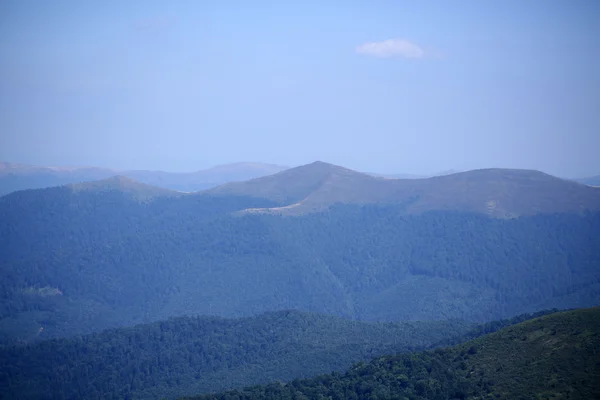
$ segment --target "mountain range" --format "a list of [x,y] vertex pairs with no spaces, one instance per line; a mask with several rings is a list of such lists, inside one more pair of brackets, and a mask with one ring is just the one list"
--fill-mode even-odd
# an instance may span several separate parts
[[535,171],[490,169],[466,172],[419,180],[394,180],[378,178],[319,161],[268,176],[189,194],[154,187],[123,177],[43,189],[20,191],[0,197],[0,337],[3,342],[26,341],[74,335],[184,315],[248,316],[284,309],[295,309],[371,321],[463,319],[478,322],[549,308],[589,307],[600,304],[600,189],[560,179]]
[[[95,167],[65,167],[37,166],[26,164],[0,162],[0,196],[15,191],[29,189],[36,189],[69,184],[100,180],[116,176],[123,176],[150,185],[182,192],[196,192],[216,187],[229,182],[239,182],[270,175],[289,169],[289,167],[265,163],[249,162],[241,162],[216,166],[208,169],[192,172],[172,172],[141,170],[123,170]],[[410,178],[415,180],[455,174],[460,171],[448,170],[431,175],[404,174],[392,173],[365,173],[370,176],[380,178],[405,180]],[[578,182],[593,186],[600,186],[599,176],[582,179],[574,179]]]
[[263,163],[242,162],[218,166],[204,170],[178,173],[173,172],[138,170],[121,170],[93,167],[48,167],[4,162],[0,162],[0,196],[18,190],[42,188],[109,178],[118,175],[151,185],[184,192],[193,192],[202,190],[232,181],[241,181],[275,173],[283,170],[287,167]]
[[322,162],[316,162],[308,165],[286,170],[276,174],[247,181],[230,183],[208,190],[207,194],[244,196],[260,198],[276,202],[280,206],[248,211],[276,213],[284,215],[297,215],[322,210],[336,203],[355,204],[401,204],[407,213],[419,213],[435,210],[451,210],[481,213],[503,218],[542,213],[600,211],[600,190],[574,182],[557,178],[537,171],[501,169],[476,170],[423,179],[391,179],[379,178]]
[[128,398],[151,399],[198,395],[198,399],[313,398],[450,399],[507,398],[592,398],[600,393],[598,308],[547,314],[549,310],[594,307],[600,303],[600,188],[530,170],[484,169],[417,179],[377,177],[319,161],[246,180],[229,182],[192,193],[149,184],[123,174],[40,189],[18,190],[0,197],[0,398]]

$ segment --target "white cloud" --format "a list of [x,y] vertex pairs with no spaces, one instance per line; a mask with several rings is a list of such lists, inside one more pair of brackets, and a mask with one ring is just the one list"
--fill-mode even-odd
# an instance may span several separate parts
[[356,52],[359,54],[385,58],[397,56],[408,58],[421,58],[425,55],[425,51],[417,45],[405,39],[390,39],[380,42],[371,42],[360,45],[356,48]]

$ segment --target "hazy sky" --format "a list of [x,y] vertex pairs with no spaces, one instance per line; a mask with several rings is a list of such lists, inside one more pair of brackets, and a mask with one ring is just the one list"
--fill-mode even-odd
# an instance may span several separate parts
[[565,177],[600,174],[600,1],[507,0],[485,1],[207,1],[51,1],[4,0],[0,2],[0,160],[49,165],[86,165],[176,171],[194,170],[234,161],[260,161],[294,166],[319,159],[359,170],[406,173],[429,173],[452,168],[510,167],[538,169]]

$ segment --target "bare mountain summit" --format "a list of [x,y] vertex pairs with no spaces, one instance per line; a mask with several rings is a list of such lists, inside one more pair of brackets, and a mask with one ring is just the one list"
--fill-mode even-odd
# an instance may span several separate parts
[[359,199],[362,195],[354,191],[361,190],[368,186],[384,180],[372,176],[323,162],[318,161],[310,164],[290,169],[271,175],[243,182],[229,183],[207,191],[212,194],[228,194],[249,196],[263,198],[279,202],[286,206],[291,206],[298,202],[306,203],[309,198],[315,202],[315,197],[326,204],[337,201],[349,202],[354,198]]
[[337,203],[356,204],[403,204],[407,213],[418,213],[435,210],[452,210],[482,213],[499,218],[509,218],[540,213],[551,213],[562,212],[577,213],[600,210],[600,189],[561,179],[538,171],[509,169],[482,169],[423,179],[389,179],[379,178],[322,162],[314,163],[286,170],[277,174],[243,182],[226,184],[203,193],[241,195],[267,199],[281,203],[279,207],[263,209],[250,209],[245,212],[262,213],[274,213],[284,215],[299,215],[323,210]]

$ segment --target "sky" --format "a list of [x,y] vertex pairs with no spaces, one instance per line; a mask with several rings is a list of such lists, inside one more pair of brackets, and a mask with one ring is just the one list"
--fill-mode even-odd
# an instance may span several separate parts
[[0,4],[0,160],[41,165],[86,165],[127,169],[191,171],[231,162],[252,161],[294,166],[320,160],[368,172],[429,174],[450,169],[462,170],[493,167],[537,169],[563,177],[581,177],[600,174],[600,0],[395,1],[133,1],[3,0]]

